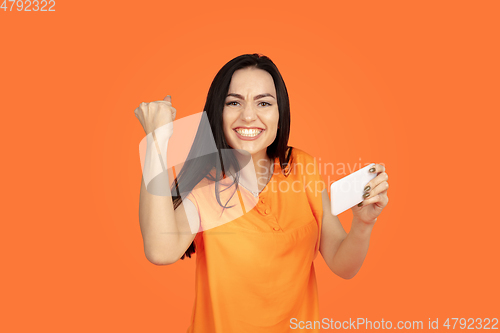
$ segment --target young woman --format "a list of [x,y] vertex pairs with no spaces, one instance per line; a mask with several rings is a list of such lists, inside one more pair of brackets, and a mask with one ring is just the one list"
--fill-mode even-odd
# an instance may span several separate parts
[[[274,332],[288,332],[293,328],[300,328],[300,322],[320,321],[318,307],[318,295],[313,261],[319,251],[332,272],[345,279],[350,279],[359,271],[367,252],[372,229],[377,218],[388,202],[388,177],[384,167],[378,164],[370,170],[378,175],[367,184],[363,204],[352,208],[353,218],[350,233],[346,233],[337,217],[331,214],[329,195],[314,158],[302,150],[288,146],[290,126],[290,111],[288,95],[284,81],[276,66],[268,57],[256,54],[245,54],[231,60],[217,73],[209,90],[205,107],[212,133],[199,130],[190,153],[193,158],[210,138],[216,143],[218,153],[200,156],[187,160],[170,190],[172,196],[156,196],[147,191],[143,179],[141,187],[139,216],[146,257],[154,264],[171,264],[196,252],[196,295],[189,332]],[[134,111],[147,134],[175,119],[176,110],[172,106],[171,99],[169,95],[162,101],[143,103]],[[249,160],[257,182],[257,189],[250,187],[248,177],[240,177],[240,171]],[[189,223],[197,225],[199,232],[191,233]]]

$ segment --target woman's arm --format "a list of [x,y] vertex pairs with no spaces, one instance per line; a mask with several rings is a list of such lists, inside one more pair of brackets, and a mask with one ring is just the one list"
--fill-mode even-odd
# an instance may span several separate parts
[[150,194],[146,189],[143,178],[141,184],[139,210],[139,217],[140,227],[143,239],[145,255],[148,260],[157,265],[166,265],[171,264],[179,260],[188,248],[194,239],[196,235],[191,232],[188,221],[195,221],[199,224],[199,218],[197,210],[193,203],[189,200],[184,200],[174,211],[172,197],[168,196],[158,196]]
[[322,227],[320,245],[320,252],[328,266],[336,275],[345,279],[349,279],[355,276],[360,269],[365,258],[368,250],[369,241],[373,224],[369,225],[356,219],[353,219],[350,232],[346,233],[338,217],[331,214],[331,204],[327,189],[324,189],[322,193],[323,211]]
[[355,276],[361,267],[368,250],[371,233],[375,222],[382,211],[388,203],[387,190],[389,186],[387,181],[389,177],[385,171],[385,166],[380,164],[376,164],[368,171],[378,175],[370,181],[365,188],[364,200],[358,205],[351,208],[353,212],[353,219],[349,234],[346,233],[337,217],[331,214],[331,205],[329,195],[325,188],[322,193],[323,214],[322,229],[320,244],[320,251],[330,269],[336,274],[342,278],[349,279]]
[[[168,178],[168,173],[165,169],[167,165],[166,161],[168,142],[173,132],[173,122],[175,118],[176,112],[171,103],[171,97],[167,96],[164,100],[148,103],[142,103],[134,112],[147,134],[147,144],[141,184],[139,210],[139,219],[146,257],[151,262],[158,265],[170,264],[176,262],[186,251],[195,237],[196,233],[192,234],[188,220],[199,227],[199,216],[196,208],[191,201],[185,200],[174,210],[173,202],[170,193],[170,182]],[[145,179],[148,183],[148,188],[158,190],[161,194],[156,196],[147,191],[145,184]]]

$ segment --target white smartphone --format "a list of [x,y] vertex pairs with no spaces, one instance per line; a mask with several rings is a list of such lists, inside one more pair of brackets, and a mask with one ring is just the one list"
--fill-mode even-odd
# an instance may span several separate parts
[[363,199],[364,189],[369,181],[376,177],[376,173],[370,173],[369,169],[375,166],[375,163],[371,163],[361,169],[350,174],[331,184],[331,208],[332,214],[336,216],[357,204],[364,200]]

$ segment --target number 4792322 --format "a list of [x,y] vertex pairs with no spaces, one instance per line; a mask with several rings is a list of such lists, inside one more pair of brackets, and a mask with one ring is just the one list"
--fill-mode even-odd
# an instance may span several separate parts
[[456,328],[465,329],[498,329],[498,318],[475,318],[477,319],[471,318],[447,318],[443,325],[449,329],[455,329],[457,322],[460,326]]
[[30,12],[28,11],[42,12],[55,11],[55,0],[3,0],[3,1],[0,7],[0,10],[7,11],[23,11]]

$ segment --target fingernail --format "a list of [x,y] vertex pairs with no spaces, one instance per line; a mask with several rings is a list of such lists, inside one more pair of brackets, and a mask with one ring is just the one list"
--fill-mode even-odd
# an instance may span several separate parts
[[358,205],[358,207],[361,207],[363,204],[363,202],[360,202]]
[[373,172],[371,173],[375,172],[375,168],[373,167],[369,169],[369,172]]
[[364,195],[363,193],[363,198],[367,198],[370,194],[371,193],[365,193]]
[[366,192],[370,190],[372,188],[370,186],[366,186],[364,190]]

